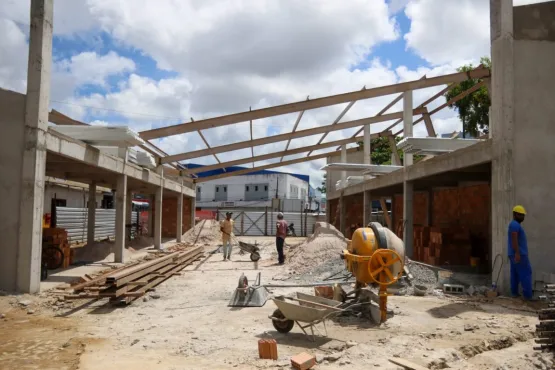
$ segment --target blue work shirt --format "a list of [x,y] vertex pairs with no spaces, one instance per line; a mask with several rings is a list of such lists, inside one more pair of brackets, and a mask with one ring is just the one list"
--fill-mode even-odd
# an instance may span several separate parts
[[515,251],[513,250],[512,239],[512,233],[517,231],[518,237],[518,243],[520,255],[528,255],[527,238],[524,230],[520,223],[514,220],[512,220],[509,225],[508,230],[508,256],[515,256]]

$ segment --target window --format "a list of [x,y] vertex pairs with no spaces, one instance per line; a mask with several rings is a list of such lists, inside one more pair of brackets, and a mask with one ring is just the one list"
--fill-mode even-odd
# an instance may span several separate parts
[[246,186],[246,190],[248,193],[249,190],[249,186]]
[[197,189],[197,193],[201,193],[201,189],[199,186]]
[[258,186],[255,186],[255,191],[258,191]]
[[227,193],[227,188],[225,185],[223,189],[225,193],[226,191]]
[[264,190],[267,191],[268,191],[268,186],[264,186]]
[[219,191],[219,187],[216,187],[216,191],[218,194]]

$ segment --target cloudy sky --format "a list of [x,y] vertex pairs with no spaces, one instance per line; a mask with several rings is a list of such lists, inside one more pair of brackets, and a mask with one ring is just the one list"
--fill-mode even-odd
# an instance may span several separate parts
[[[137,131],[237,112],[339,93],[395,83],[454,72],[457,67],[468,62],[477,64],[481,56],[489,55],[489,0],[127,0],[55,0],[51,107],[79,120],[100,125],[128,125]],[[29,21],[29,0],[0,0],[0,87],[23,92],[26,86],[27,50]],[[242,123],[203,131],[210,145],[217,146],[250,139],[249,123]],[[196,132],[153,141],[171,155],[206,148]],[[254,138],[291,131],[298,114],[289,115],[254,121]],[[331,124],[345,105],[341,105],[307,111],[297,130]],[[356,102],[343,121],[372,116],[395,97],[386,97]],[[320,185],[324,159],[276,169],[310,175],[313,187]],[[454,111],[445,110],[432,117],[437,133],[454,132],[462,127]],[[286,142],[255,147],[255,155],[284,150]],[[415,107],[442,88],[438,87],[414,92]],[[220,154],[220,160],[225,161],[251,156],[250,149]],[[325,141],[333,141],[352,136],[357,128],[331,133]],[[291,141],[290,148],[315,144],[320,135]],[[216,161],[212,156],[192,160],[197,163],[212,164]],[[423,124],[415,126],[414,136],[426,136]],[[391,123],[372,124],[372,132],[379,132]],[[540,0],[514,0],[515,5],[544,2]],[[279,159],[257,162],[256,166],[275,162]],[[388,112],[394,112],[403,109],[399,103]],[[438,98],[431,108],[445,102]],[[293,159],[305,154],[284,158]]]

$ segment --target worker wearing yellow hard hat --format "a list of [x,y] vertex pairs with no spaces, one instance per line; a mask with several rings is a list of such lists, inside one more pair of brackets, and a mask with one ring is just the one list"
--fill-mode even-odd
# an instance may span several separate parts
[[511,284],[511,292],[513,297],[519,297],[519,285],[522,285],[523,297],[528,300],[532,299],[533,295],[532,286],[532,271],[530,262],[528,256],[528,250],[526,234],[522,226],[524,220],[526,215],[526,211],[524,207],[520,205],[516,205],[513,209],[513,220],[509,223],[508,232],[508,254],[510,262]]

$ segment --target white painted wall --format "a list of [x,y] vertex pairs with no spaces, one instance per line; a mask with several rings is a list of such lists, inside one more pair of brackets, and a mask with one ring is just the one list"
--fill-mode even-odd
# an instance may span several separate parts
[[[51,213],[51,200],[55,198],[60,199],[66,199],[66,206],[72,208],[83,208],[87,207],[88,193],[88,188],[81,189],[69,188],[68,187],[50,183],[46,183],[44,201],[44,213]],[[100,208],[103,196],[102,193],[97,193],[96,200],[97,204],[97,208]]]
[[276,190],[279,198],[292,198],[291,185],[297,186],[298,190],[297,199],[301,194],[303,188],[308,196],[309,183],[288,174],[260,174],[254,175],[237,176],[213,180],[198,185],[201,189],[201,195],[199,200],[197,197],[197,207],[207,208],[212,207],[219,207],[221,202],[215,202],[215,188],[218,184],[227,186],[228,201],[239,202],[241,206],[255,206],[260,207],[271,206],[271,203],[265,204],[260,201],[245,201],[245,189],[246,185],[257,184],[268,184],[268,197],[273,199],[276,195]]

